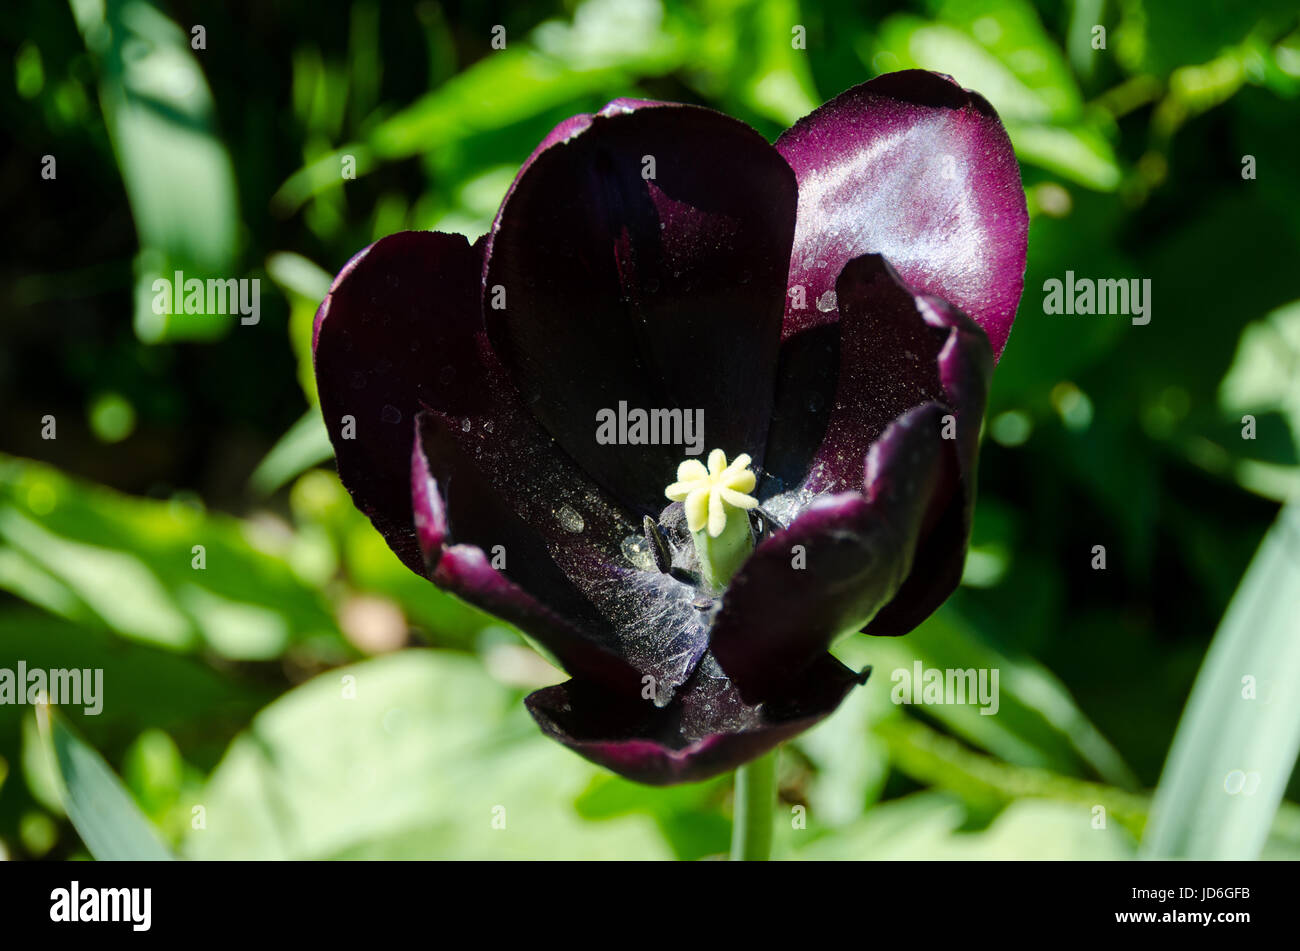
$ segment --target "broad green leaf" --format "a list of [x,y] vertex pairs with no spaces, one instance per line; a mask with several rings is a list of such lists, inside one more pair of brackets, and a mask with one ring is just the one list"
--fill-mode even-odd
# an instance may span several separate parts
[[66,812],[91,854],[100,861],[147,860],[166,860],[174,858],[160,840],[156,831],[139,809],[124,786],[100,755],[80,738],[54,709],[42,705],[38,710],[38,719],[46,749],[56,770]]
[[178,650],[210,649],[235,659],[266,659],[277,656],[291,642],[315,641],[319,649],[340,659],[350,656],[322,594],[294,572],[291,557],[306,540],[288,533],[270,534],[227,516],[210,513],[181,496],[170,501],[134,498],[69,478],[50,466],[0,455],[0,583],[14,593],[73,620],[113,630],[122,636]]
[[577,799],[575,805],[579,815],[588,820],[612,819],[632,815],[647,815],[653,818],[678,859],[688,861],[727,854],[731,836],[731,820],[722,807],[733,783],[728,775],[704,782],[670,787],[648,787],[611,774],[598,774]]
[[631,815],[590,824],[574,812],[573,801],[599,771],[541,734],[523,707],[520,694],[492,680],[474,658],[442,651],[411,650],[323,674],[279,699],[255,718],[247,733],[234,742],[200,798],[206,810],[205,828],[190,831],[183,853],[201,859],[450,858],[662,858],[669,854],[649,818]]
[[[888,674],[877,666],[864,686],[852,690],[835,713],[795,740],[794,745],[816,766],[816,773],[808,780],[807,795],[810,823],[838,827],[856,821],[863,811],[881,798],[889,774],[890,760],[888,747],[876,730],[882,720],[898,715],[898,709],[890,702]],[[863,650],[852,662],[856,669],[865,665]]]
[[1079,805],[1045,800],[1018,800],[1003,810],[986,829],[976,832],[962,832],[969,819],[967,809],[954,796],[922,791],[877,807],[853,825],[816,838],[806,832],[785,830],[779,823],[780,836],[794,848],[792,857],[810,860],[985,860],[989,859],[1090,860],[1113,860],[1131,857],[1133,846],[1128,836],[1113,824],[1104,829],[1093,828],[1091,811]]
[[1293,687],[1300,682],[1300,503],[1286,506],[1263,541],[1221,623],[1202,666],[1162,772],[1141,852],[1147,858],[1251,859],[1259,856],[1300,750],[1300,695]]

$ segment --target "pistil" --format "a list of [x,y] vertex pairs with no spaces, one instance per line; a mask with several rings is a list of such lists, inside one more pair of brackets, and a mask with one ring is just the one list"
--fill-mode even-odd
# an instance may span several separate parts
[[709,454],[707,467],[697,459],[688,459],[678,467],[677,481],[667,487],[664,493],[669,500],[683,502],[687,523],[693,539],[704,582],[715,591],[722,591],[753,549],[754,541],[747,512],[759,504],[751,494],[756,484],[756,476],[749,468],[751,457],[742,453],[729,464],[722,449],[715,449]]

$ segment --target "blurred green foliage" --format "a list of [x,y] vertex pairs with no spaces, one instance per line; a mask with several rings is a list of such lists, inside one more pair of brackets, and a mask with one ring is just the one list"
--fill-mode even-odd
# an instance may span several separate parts
[[[506,626],[446,596],[403,569],[333,475],[310,370],[311,318],[332,274],[372,239],[407,227],[484,233],[519,164],[555,122],[621,95],[703,102],[746,120],[771,138],[819,102],[878,73],[913,66],[942,70],[987,96],[1004,118],[1021,160],[1032,221],[1025,300],[993,388],[973,543],[963,588],[912,636],[841,644],[845,661],[877,670],[835,716],[782,751],[776,854],[802,858],[1134,856],[1170,744],[1219,618],[1242,585],[1200,687],[1158,802],[1178,802],[1148,847],[1164,854],[1300,854],[1300,810],[1286,802],[1232,813],[1233,844],[1198,842],[1187,820],[1240,750],[1271,796],[1297,797],[1293,722],[1284,704],[1241,711],[1241,675],[1295,676],[1294,548],[1266,547],[1245,585],[1242,574],[1300,475],[1300,284],[1300,14],[1286,0],[988,0],[594,0],[538,3],[196,2],[189,0],[30,0],[0,22],[13,95],[2,96],[7,255],[0,374],[0,666],[104,668],[104,714],[62,709],[42,736],[31,706],[0,705],[0,844],[16,858],[127,854],[141,825],[186,857],[685,857],[726,853],[730,781],[655,791],[604,774],[540,736],[519,703],[526,690],[559,677]],[[1082,276],[1150,278],[1153,322],[1043,316],[1039,289],[1069,269]],[[253,327],[220,315],[155,316],[151,281],[174,273],[260,279],[263,318]],[[1001,710],[891,703],[891,670],[927,666],[1000,669]],[[1106,571],[1090,567],[1097,544],[1107,548]]]

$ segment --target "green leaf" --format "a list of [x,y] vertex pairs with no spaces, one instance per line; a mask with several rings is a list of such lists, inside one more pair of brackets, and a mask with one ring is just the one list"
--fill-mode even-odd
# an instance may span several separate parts
[[261,495],[269,495],[287,482],[313,466],[332,458],[333,449],[319,411],[312,407],[277,442],[259,464],[250,477],[250,486]]
[[878,806],[853,825],[815,839],[801,831],[790,832],[777,824],[783,838],[797,849],[796,858],[811,860],[900,860],[1077,859],[1112,860],[1132,857],[1132,843],[1114,824],[1104,829],[1093,829],[1089,810],[1079,805],[1048,800],[1023,800],[1012,803],[982,832],[964,832],[971,815],[958,799],[943,793],[921,792]]
[[1062,53],[1042,27],[1032,6],[1019,0],[1008,0],[995,6],[963,0],[949,0],[937,4],[937,23],[904,14],[886,19],[875,42],[863,48],[862,57],[880,71],[902,68],[930,69],[952,75],[960,84],[984,95],[1002,116],[1019,158],[1096,191],[1111,191],[1118,187],[1122,176],[1111,144],[1084,112],[1081,95]]
[[1270,24],[1282,25],[1294,21],[1295,7],[1294,0],[1200,0],[1192,11],[1183,0],[1142,0],[1142,3],[1126,3],[1118,5],[1123,17],[1119,32],[1123,37],[1119,50],[1128,66],[1164,75],[1181,66],[1207,62],[1224,50],[1242,41],[1250,33]]
[[853,638],[838,644],[834,653],[851,666],[873,665],[875,671],[864,689],[890,692],[893,670],[912,672],[917,661],[925,668],[998,670],[998,714],[985,716],[975,704],[946,704],[924,708],[962,738],[1012,763],[1070,774],[1087,767],[1112,784],[1131,789],[1137,785],[1136,778],[1113,747],[1081,711],[1063,684],[1046,668],[1030,657],[1010,657],[980,638],[950,604],[939,611],[906,638]]
[[1148,812],[1148,800],[1143,796],[1095,783],[1085,782],[1045,770],[1015,766],[972,751],[961,743],[926,726],[915,717],[900,714],[880,723],[875,730],[888,744],[892,761],[913,780],[956,792],[973,805],[993,803],[1000,805],[1019,799],[1048,799],[1077,806],[1090,815],[1095,806],[1104,806],[1108,820],[1118,823],[1135,836],[1140,834]]
[[599,770],[540,734],[524,708],[519,694],[490,678],[474,658],[443,651],[411,650],[325,673],[288,693],[257,715],[247,733],[234,741],[200,798],[206,809],[206,827],[189,831],[183,854],[199,859],[454,858],[663,858],[670,853],[648,817],[627,816],[594,823],[583,820],[572,805]]
[[75,19],[99,72],[101,106],[139,235],[141,252],[136,261],[135,326],[138,337],[147,342],[181,338],[209,339],[226,333],[234,319],[221,315],[158,315],[152,309],[154,279],[172,280],[177,269],[188,279],[229,278],[234,265],[239,221],[234,172],[228,152],[216,136],[213,101],[186,32],[144,0],[104,3],[93,0],[70,0]]
[[1219,404],[1226,413],[1238,418],[1245,413],[1258,414],[1276,412],[1286,417],[1295,441],[1300,443],[1300,299],[1269,313],[1261,320],[1250,323],[1242,331],[1233,361],[1219,388]]
[[1300,505],[1294,502],[1285,507],[1249,567],[1219,627],[1194,686],[1163,771],[1141,847],[1144,858],[1253,859],[1260,855],[1300,750],[1300,694],[1293,687],[1300,682]]
[[68,816],[91,854],[99,861],[168,860],[174,858],[158,837],[157,832],[141,812],[122,783],[99,754],[82,740],[54,709],[44,705],[38,708],[38,719],[46,749],[58,776],[62,800]]
[[1044,125],[1007,120],[1007,130],[1019,158],[1096,191],[1115,191],[1122,178],[1111,144],[1095,127],[1081,123],[1070,125]]
[[266,263],[268,275],[284,291],[290,302],[289,337],[298,366],[299,383],[310,405],[316,407],[319,403],[313,364],[313,342],[315,315],[331,285],[331,275],[307,258],[291,252],[277,252],[268,256]]
[[469,648],[483,628],[508,627],[505,623],[441,590],[407,568],[396,556],[365,515],[356,508],[335,473],[316,468],[301,476],[290,491],[290,506],[306,537],[312,530],[322,532],[333,541],[339,553],[349,581],[359,590],[382,595],[398,603],[408,617],[433,635],[436,645]]
[[372,170],[375,159],[389,161],[437,151],[466,138],[503,129],[566,105],[576,112],[590,107],[590,97],[609,98],[612,90],[626,90],[638,76],[665,74],[680,65],[686,57],[687,42],[679,25],[666,19],[660,4],[628,4],[615,0],[588,0],[576,10],[572,23],[556,20],[542,23],[522,42],[507,36],[507,47],[491,53],[371,129],[364,142],[346,145],[296,171],[278,190],[272,204],[281,211],[292,211],[312,196],[341,185],[340,160],[345,155],[355,156],[358,176]]
[[206,647],[233,659],[266,659],[277,656],[291,643],[313,640],[340,660],[353,655],[344,642],[323,595],[293,568],[310,539],[290,534],[257,533],[252,526],[227,516],[210,513],[183,496],[167,501],[135,498],[68,478],[51,466],[0,455],[0,584],[19,596],[68,618],[177,651]]

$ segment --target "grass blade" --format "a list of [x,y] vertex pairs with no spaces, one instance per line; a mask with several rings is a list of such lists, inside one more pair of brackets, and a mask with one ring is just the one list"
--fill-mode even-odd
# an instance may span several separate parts
[[174,858],[148,820],[141,812],[122,783],[99,754],[81,739],[54,709],[42,704],[38,709],[38,719],[47,750],[61,785],[61,794],[66,812],[93,857],[102,861],[125,860],[168,860]]
[[1159,782],[1140,854],[1145,858],[1252,859],[1260,854],[1300,750],[1300,693],[1293,688],[1300,680],[1300,502],[1288,504],[1266,536],[1230,604],[1199,673]]

